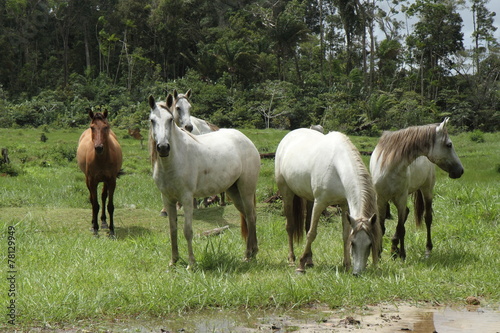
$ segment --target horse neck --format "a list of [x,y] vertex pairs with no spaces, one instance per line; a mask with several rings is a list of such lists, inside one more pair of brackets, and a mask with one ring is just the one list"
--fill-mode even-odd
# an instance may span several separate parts
[[376,198],[374,189],[369,176],[359,174],[350,179],[344,187],[346,188],[346,198],[349,208],[350,214],[354,217],[359,217],[363,216],[368,218],[376,212]]
[[[350,213],[354,217],[359,217],[363,216],[368,218],[376,212],[376,195],[370,175],[357,151],[354,150],[348,154],[349,165],[346,167],[345,162],[343,167],[338,168],[341,179],[345,190],[345,194]],[[344,163],[347,159],[342,159]]]
[[381,148],[377,158],[382,158],[381,165],[384,168],[389,168],[393,169],[404,170],[420,156],[428,156],[435,140],[435,126],[428,125],[422,126],[412,127],[391,133],[382,137],[377,148]]

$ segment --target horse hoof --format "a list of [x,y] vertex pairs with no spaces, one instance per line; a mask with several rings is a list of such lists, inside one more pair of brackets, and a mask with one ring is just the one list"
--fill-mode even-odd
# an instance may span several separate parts
[[101,225],[101,229],[109,229],[109,227],[107,223],[105,222],[104,221]]
[[159,215],[159,216],[163,217],[167,217],[168,216],[167,212],[163,211],[161,211]]
[[297,274],[304,274],[306,273],[305,269],[301,268],[297,268],[296,271]]

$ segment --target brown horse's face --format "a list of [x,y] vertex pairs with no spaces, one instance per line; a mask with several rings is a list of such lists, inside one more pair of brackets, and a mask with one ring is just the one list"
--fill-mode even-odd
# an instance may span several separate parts
[[96,154],[101,155],[104,151],[105,146],[106,146],[110,131],[110,127],[109,123],[107,119],[107,109],[102,113],[94,113],[89,109],[89,116],[92,120],[90,126],[92,134],[92,142],[94,143],[94,147]]

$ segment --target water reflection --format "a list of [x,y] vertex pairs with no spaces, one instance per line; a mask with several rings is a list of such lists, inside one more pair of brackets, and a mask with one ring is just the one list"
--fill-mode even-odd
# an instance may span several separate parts
[[[405,305],[383,305],[364,308],[354,313],[344,310],[334,311],[324,308],[288,311],[282,310],[254,311],[240,310],[209,310],[193,313],[171,315],[167,318],[155,319],[119,320],[105,328],[113,332],[133,332],[210,333],[214,332],[221,333],[241,332],[245,333],[262,332],[282,333],[289,332],[297,332],[314,333],[318,332],[361,333],[375,332],[380,333],[407,332],[418,333],[476,333],[500,333],[500,308],[487,309],[476,306],[462,309],[442,308],[423,308]],[[99,328],[104,328],[102,322]]]

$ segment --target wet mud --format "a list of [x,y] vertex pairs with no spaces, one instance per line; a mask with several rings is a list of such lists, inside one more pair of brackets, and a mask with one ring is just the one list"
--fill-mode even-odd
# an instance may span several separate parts
[[500,307],[469,306],[465,307],[425,307],[399,304],[370,306],[351,311],[341,309],[337,310],[332,310],[325,307],[317,307],[299,310],[236,311],[232,310],[210,310],[193,313],[171,315],[167,318],[155,318],[117,319],[112,322],[88,323],[76,326],[50,330],[40,329],[32,330],[40,332],[130,332],[187,333],[192,332],[203,333],[216,332],[220,333],[239,332],[247,333],[258,332],[270,332],[274,333],[295,332],[313,333],[318,332],[346,332],[365,333],[369,332],[388,333],[396,332],[435,333],[500,333]]

